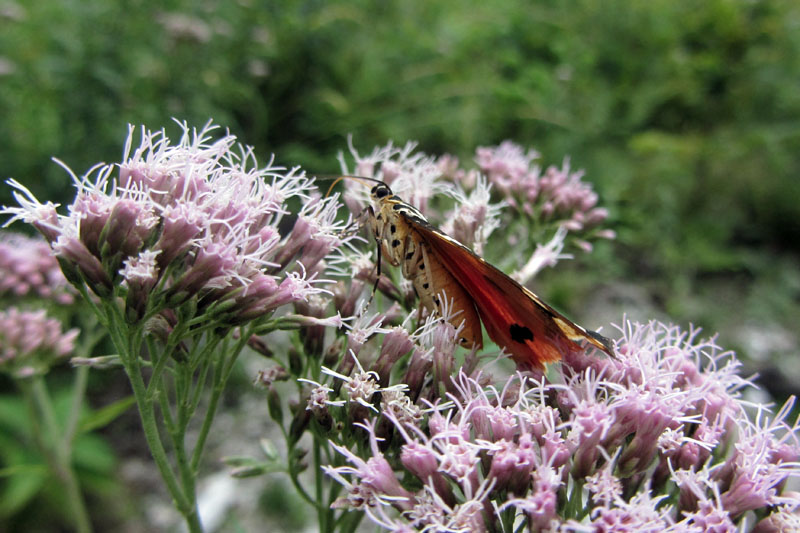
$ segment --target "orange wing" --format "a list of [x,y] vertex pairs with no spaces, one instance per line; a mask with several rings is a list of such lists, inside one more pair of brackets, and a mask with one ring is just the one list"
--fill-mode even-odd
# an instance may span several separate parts
[[463,327],[460,332],[461,344],[469,348],[474,347],[478,349],[483,348],[481,322],[472,297],[450,271],[442,263],[441,258],[432,253],[428,253],[428,263],[430,270],[431,279],[438,280],[434,286],[441,298],[442,291],[447,300],[447,304],[450,308],[450,313],[454,315],[453,325],[457,327],[460,321]]
[[614,352],[611,342],[603,336],[578,326],[545,303],[536,295],[462,245],[423,221],[407,216],[410,224],[430,247],[432,252],[471,297],[491,339],[509,352],[519,367],[543,369],[545,363],[559,360],[563,353],[581,348],[575,343],[583,340],[614,357]]

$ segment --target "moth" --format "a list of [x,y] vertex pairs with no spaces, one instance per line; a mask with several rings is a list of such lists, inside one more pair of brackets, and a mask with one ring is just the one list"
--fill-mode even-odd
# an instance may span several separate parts
[[410,281],[424,308],[441,315],[446,302],[453,327],[460,328],[460,343],[467,348],[483,348],[481,322],[491,339],[510,354],[520,369],[543,369],[546,363],[557,361],[568,351],[583,350],[579,343],[583,341],[614,357],[613,343],[598,333],[582,328],[551,307],[535,294],[467,248],[430,224],[421,212],[394,194],[388,185],[379,180],[352,177],[358,180],[374,182],[370,195],[373,205],[366,208],[366,226],[379,245],[378,266],[382,254],[391,265],[400,268],[403,276]]

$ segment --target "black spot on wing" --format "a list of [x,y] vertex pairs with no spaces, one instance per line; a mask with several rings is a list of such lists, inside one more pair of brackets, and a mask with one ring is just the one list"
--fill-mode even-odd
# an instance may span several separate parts
[[400,245],[401,244],[400,240],[394,239],[391,244],[393,246],[391,247],[396,247]]
[[520,343],[524,343],[527,341],[533,341],[534,337],[532,331],[528,327],[522,326],[514,322],[509,329],[509,333],[512,339],[516,342]]

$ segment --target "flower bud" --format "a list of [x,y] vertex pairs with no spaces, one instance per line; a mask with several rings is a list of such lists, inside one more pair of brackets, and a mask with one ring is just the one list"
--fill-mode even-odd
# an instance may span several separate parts
[[304,409],[299,409],[295,414],[290,425],[289,432],[289,444],[294,445],[302,436],[307,428],[312,416],[311,411]]
[[271,358],[274,356],[274,352],[270,349],[268,344],[266,343],[264,339],[256,335],[252,335],[247,342],[248,346],[252,349],[257,353],[264,356],[264,357]]
[[111,280],[97,257],[92,254],[82,241],[61,235],[54,246],[54,251],[61,259],[70,263],[75,266],[90,290],[101,297],[109,295],[112,289],[112,284]]
[[380,355],[373,365],[372,370],[378,374],[380,384],[384,387],[388,385],[389,381],[390,373],[395,363],[402,357],[410,352],[414,347],[414,343],[408,331],[400,327],[393,327],[384,337]]
[[150,206],[131,199],[118,199],[115,203],[99,237],[98,242],[103,258],[121,254],[122,258],[133,256],[138,253],[151,233],[157,221]]
[[283,410],[280,395],[276,389],[277,388],[271,386],[268,391],[267,396],[267,401],[269,413],[272,419],[282,426],[283,421]]

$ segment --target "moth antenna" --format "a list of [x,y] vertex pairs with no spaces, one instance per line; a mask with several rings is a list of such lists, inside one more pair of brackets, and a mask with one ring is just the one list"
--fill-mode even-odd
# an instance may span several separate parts
[[[319,178],[324,179],[333,179],[334,181],[330,186],[325,196],[327,198],[331,193],[334,187],[341,181],[345,179],[351,179],[356,181],[365,182],[371,182],[377,184],[381,184],[388,187],[388,185],[384,182],[375,178],[363,177],[364,176],[343,175],[335,176],[320,175]],[[366,184],[362,183],[366,186]]]
[[331,194],[334,188],[338,183],[344,179],[345,179],[345,176],[340,176],[336,178],[335,178],[331,185],[329,187],[325,195],[325,198],[329,197]]

